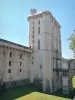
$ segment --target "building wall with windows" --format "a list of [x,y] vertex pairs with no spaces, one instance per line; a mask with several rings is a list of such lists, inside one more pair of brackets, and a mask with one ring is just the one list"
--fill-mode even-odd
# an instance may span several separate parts
[[2,82],[9,82],[21,80],[26,79],[28,79],[26,78],[30,79],[31,73],[31,57],[32,49],[29,48],[24,46],[13,43],[10,42],[2,39],[0,39],[0,82],[2,79]]

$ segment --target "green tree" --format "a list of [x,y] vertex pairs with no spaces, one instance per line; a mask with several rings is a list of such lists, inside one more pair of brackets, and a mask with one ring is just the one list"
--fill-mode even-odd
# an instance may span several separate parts
[[73,51],[74,57],[75,59],[75,29],[74,32],[69,38],[69,48]]

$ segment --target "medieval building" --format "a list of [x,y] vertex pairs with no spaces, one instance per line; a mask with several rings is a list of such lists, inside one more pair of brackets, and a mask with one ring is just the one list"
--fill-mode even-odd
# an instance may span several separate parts
[[27,19],[29,23],[29,45],[28,47],[15,43],[2,39],[0,39],[0,84],[6,84],[7,87],[14,85],[12,84],[16,84],[18,85],[22,83],[35,83],[42,87],[43,91],[53,92],[54,91],[62,87],[63,83],[62,76],[63,76],[62,71],[61,72],[62,67],[67,66],[67,65],[62,66],[62,63],[64,64],[64,60],[62,61],[61,46],[61,33],[60,29],[61,27],[59,23],[49,11],[47,11],[37,12],[36,9],[31,9],[30,14]]

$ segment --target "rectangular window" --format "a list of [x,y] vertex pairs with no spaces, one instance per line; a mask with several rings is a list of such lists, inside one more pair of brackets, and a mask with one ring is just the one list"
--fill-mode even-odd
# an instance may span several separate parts
[[38,40],[38,49],[40,49],[40,40]]
[[42,69],[42,65],[40,65],[40,69]]
[[34,39],[33,42],[34,44]]
[[34,30],[33,33],[34,35]]
[[40,20],[39,19],[38,24],[40,24]]
[[34,27],[33,28],[34,30]]
[[40,27],[38,27],[38,33],[40,33]]
[[34,39],[34,36],[33,37]]
[[22,66],[22,62],[20,62],[20,66]]
[[9,66],[11,66],[11,61],[9,61]]
[[33,23],[34,25],[34,20]]
[[12,57],[12,53],[11,51],[9,56]]
[[20,54],[20,59],[22,59],[22,54]]
[[32,63],[33,65],[33,62]]
[[20,73],[22,71],[20,68]]
[[11,69],[8,69],[8,73],[11,73]]

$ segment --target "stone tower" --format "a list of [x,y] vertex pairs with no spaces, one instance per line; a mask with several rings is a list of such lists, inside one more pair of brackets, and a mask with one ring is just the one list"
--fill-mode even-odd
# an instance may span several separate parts
[[[58,82],[55,86],[53,83],[55,82],[56,83],[58,77],[57,72],[53,72],[53,68],[58,68],[56,67],[60,68],[60,61],[57,62],[58,65],[56,65],[56,55],[60,57],[61,57],[61,41],[60,30],[60,26],[59,24],[50,12],[46,10],[47,11],[37,12],[36,9],[31,9],[30,11],[30,15],[28,16],[29,26],[29,45],[32,49],[33,48],[32,60],[31,77],[31,81],[37,80],[37,82],[38,84],[40,80],[42,82],[43,90],[46,91],[51,92],[53,91],[53,87],[57,87],[58,84],[60,88],[60,81],[58,80],[59,84]],[[59,53],[56,53],[57,52]]]

